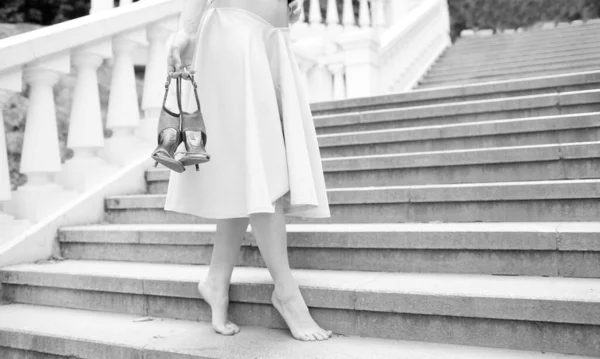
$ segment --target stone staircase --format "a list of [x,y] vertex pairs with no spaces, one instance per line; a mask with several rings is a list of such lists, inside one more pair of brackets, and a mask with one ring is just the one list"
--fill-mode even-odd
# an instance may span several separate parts
[[515,78],[550,75],[600,69],[600,47],[597,40],[600,36],[600,24],[596,19],[588,23],[574,26],[535,30],[521,33],[497,35],[490,37],[472,36],[460,38],[455,45],[449,48],[420,82],[420,88],[426,88]]
[[[214,237],[214,225],[196,217],[162,211],[168,176],[164,169],[149,169],[146,174],[148,194],[107,197],[105,223],[60,229],[58,237],[63,258],[2,268],[0,275],[5,305],[0,307],[0,358],[313,358],[567,358],[600,357],[600,70],[539,77],[514,78],[485,83],[470,75],[446,82],[470,84],[422,89],[407,93],[313,104],[332,212],[331,220],[289,220],[289,259],[316,321],[340,335],[329,341],[307,344],[292,340],[278,314],[270,305],[271,281],[250,231],[245,238],[230,292],[232,319],[243,326],[239,336],[225,337],[214,334],[208,322],[210,311],[195,289],[206,273]],[[438,65],[468,49],[466,43],[489,48],[505,41],[506,47],[516,48],[505,36],[459,42]],[[562,38],[594,24],[545,32]],[[540,36],[537,32],[512,39]]]

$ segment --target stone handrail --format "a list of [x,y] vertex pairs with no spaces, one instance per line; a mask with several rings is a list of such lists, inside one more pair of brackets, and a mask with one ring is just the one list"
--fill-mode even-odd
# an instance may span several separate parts
[[[424,0],[418,2],[407,0],[383,0],[359,1],[359,15],[355,16],[352,1],[342,0],[328,0],[325,21],[321,16],[318,0],[311,0],[308,16],[292,28],[292,37],[296,42],[297,48],[304,51],[305,56],[300,60],[301,66],[307,80],[313,102],[377,95],[392,92],[403,92],[411,89],[425,73],[450,43],[449,28],[449,15],[446,0]],[[337,4],[342,5],[343,15],[340,20]]]
[[383,33],[381,38],[380,63],[380,84],[382,93],[407,91],[413,88],[450,43],[448,6],[446,0],[425,0],[412,12],[410,17],[390,28]]
[[[0,228],[0,244],[16,221],[13,217],[35,223],[41,220],[69,201],[144,154],[155,140],[156,117],[160,110],[166,65],[166,43],[175,26],[183,0],[145,0],[134,4],[96,13],[56,25],[0,40],[0,92],[21,92],[24,83],[30,86],[24,138],[19,171],[27,175],[27,183],[11,193],[3,130],[0,126],[0,206]],[[76,79],[70,114],[67,147],[73,150],[74,157],[61,164],[53,89],[62,74],[74,73]],[[106,127],[112,131],[112,137],[105,139],[100,102],[97,71],[104,60],[111,61],[112,67]],[[133,52],[141,48],[147,52],[147,59],[142,101],[139,105],[134,69]],[[0,122],[4,102],[0,98]]]
[[325,16],[321,15],[321,0],[304,0],[307,6],[302,7],[309,10],[302,15],[300,21],[292,27],[292,38],[297,44],[295,52],[299,59],[300,67],[305,77],[310,90],[311,100],[316,101],[322,101],[347,98],[354,95],[347,87],[347,78],[345,58],[345,52],[340,43],[349,37],[362,36],[376,32],[383,31],[393,23],[395,19],[392,15],[402,1],[394,0],[359,0],[357,14],[352,0],[326,0]]

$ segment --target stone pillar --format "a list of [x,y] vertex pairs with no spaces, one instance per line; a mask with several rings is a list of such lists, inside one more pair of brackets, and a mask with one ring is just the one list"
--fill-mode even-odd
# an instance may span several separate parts
[[74,151],[74,156],[66,161],[61,172],[57,177],[57,182],[67,187],[82,191],[90,188],[118,170],[118,167],[109,165],[106,161],[98,156],[98,151],[104,147],[104,130],[103,126],[98,85],[97,71],[104,58],[110,56],[111,44],[107,42],[93,47],[85,47],[74,51],[71,61],[75,68],[77,76],[70,116],[68,139],[67,146]]
[[386,20],[386,16],[385,1],[383,0],[371,0],[372,23],[373,28],[379,29],[387,26]]
[[346,94],[348,98],[370,96],[379,94],[379,80],[380,76],[379,55],[378,51],[380,47],[378,37],[374,32],[366,32],[364,33],[347,33],[337,42],[341,45],[344,52],[344,60],[346,79]]
[[143,153],[151,150],[150,146],[135,136],[135,131],[140,127],[140,113],[134,69],[133,52],[145,39],[145,32],[132,34],[121,34],[113,37],[112,44],[114,58],[112,71],[107,119],[107,127],[113,131],[112,137],[106,140],[103,157],[113,164],[126,165]]
[[344,27],[346,30],[355,29],[356,27],[356,22],[354,13],[354,9],[352,0],[344,0],[343,7],[343,18],[342,22]]
[[[11,187],[10,176],[7,153],[7,148],[3,116],[3,110],[5,102],[6,101],[2,93],[0,93],[0,202],[7,201],[11,199]],[[0,218],[2,215],[0,211]]]
[[322,27],[322,16],[321,12],[320,1],[318,0],[310,0],[309,16],[309,20],[311,27]]
[[401,22],[404,17],[408,15],[409,11],[407,0],[387,0],[385,4],[386,9],[383,10],[386,15],[386,22],[391,25],[395,25]]
[[337,0],[328,0],[327,6],[327,10],[326,23],[329,31],[337,31],[341,28],[338,9],[337,4]]
[[27,229],[32,224],[27,220],[20,220],[16,219],[11,215],[3,211],[3,204],[11,200],[11,185],[7,154],[7,148],[4,125],[3,114],[3,110],[5,102],[4,96],[0,92],[0,229],[0,245],[1,245]]
[[359,0],[359,26],[362,28],[366,28],[371,26],[371,16],[369,7],[368,0]]
[[54,59],[45,63],[38,62],[27,66],[24,73],[24,79],[30,86],[30,92],[23,146],[20,167],[20,172],[27,175],[27,183],[19,188],[13,193],[12,212],[16,217],[34,221],[38,221],[44,218],[76,196],[76,192],[67,190],[53,182],[54,175],[61,170],[60,150],[58,138],[56,116],[53,92],[53,86],[59,81],[59,73],[55,69],[60,68],[67,73],[69,61],[67,56],[66,59]]
[[160,113],[164,94],[164,84],[167,73],[167,40],[172,31],[170,22],[163,21],[149,25],[146,32],[149,44],[148,49],[147,62],[145,72],[143,93],[142,100],[142,108],[144,112],[144,117],[141,123],[140,136],[152,142],[156,142],[158,117]]
[[344,64],[333,64],[328,66],[329,71],[333,74],[333,99],[337,100],[346,99],[346,88],[344,76]]
[[299,60],[298,62],[300,73],[301,71],[302,79],[303,79],[305,88],[308,90],[309,94],[313,92],[313,91],[314,90],[309,87],[309,77],[311,69],[314,67],[314,64],[307,61],[305,61]]
[[309,80],[310,96],[311,102],[327,101],[332,100],[332,76],[329,70],[323,65],[318,65],[309,73]]
[[[21,91],[22,85],[22,74],[19,68],[14,71],[0,75],[0,228],[0,245],[26,230],[32,224],[28,221],[15,219],[14,216],[4,211],[5,205],[9,205],[12,198],[11,190],[10,173],[7,154],[7,147],[3,115],[3,110],[8,99],[10,93]],[[6,89],[8,92],[1,91]]]
[[90,14],[92,14],[112,9],[114,6],[114,1],[112,0],[91,0]]

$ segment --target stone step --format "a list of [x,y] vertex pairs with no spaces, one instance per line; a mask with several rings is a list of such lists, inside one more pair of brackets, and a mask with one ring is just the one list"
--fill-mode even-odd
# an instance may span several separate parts
[[233,359],[251,358],[272,359],[313,359],[318,358],[339,359],[432,359],[446,358],[477,359],[581,359],[586,357],[513,350],[406,341],[338,335],[327,341],[308,343],[293,340],[287,331],[244,326],[239,334],[233,337],[215,334],[209,323],[129,314],[123,314],[19,304],[0,306],[0,316],[4,319],[0,324],[0,357],[14,359],[47,359],[70,358],[103,359]]
[[430,126],[344,133],[318,136],[319,145],[322,158],[434,151],[514,146],[525,145],[569,143],[574,142],[600,141],[600,112],[593,113],[539,117]]
[[520,74],[497,75],[492,77],[480,78],[466,78],[449,81],[432,82],[425,84],[418,84],[419,89],[432,89],[450,86],[463,86],[489,82],[512,80],[521,80],[527,78],[538,76],[543,77],[547,77],[558,76],[570,73],[574,71],[584,72],[589,71],[597,71],[599,66],[595,64],[590,66],[557,70],[540,70],[533,73],[531,72]]
[[325,115],[370,110],[394,109],[408,107],[456,102],[461,102],[496,98],[564,92],[588,90],[600,88],[600,71],[589,71],[591,72],[573,73],[558,75],[506,80],[430,89],[419,89],[407,92],[360,98],[312,103],[311,108],[314,115]]
[[[596,34],[578,39],[565,39],[558,41],[553,40],[545,41],[539,41],[533,44],[526,42],[519,43],[517,42],[507,43],[498,45],[480,44],[469,46],[461,45],[460,42],[446,49],[442,56],[443,59],[455,58],[456,59],[462,58],[468,60],[470,54],[477,58],[483,57],[487,57],[494,61],[495,60],[506,59],[513,55],[515,59],[526,58],[533,58],[537,56],[546,56],[553,53],[560,54],[571,52],[585,51],[587,49],[593,48],[598,35]],[[491,55],[497,55],[497,58],[492,58]]]
[[[336,188],[433,184],[473,183],[600,178],[600,142],[585,142],[583,143],[551,144],[543,145],[451,150],[410,153],[328,158],[322,160],[323,169],[327,188]],[[148,192],[154,194],[167,193],[170,170],[164,169],[147,172]]]
[[573,31],[569,31],[564,28],[550,31],[546,30],[539,32],[525,32],[517,34],[509,34],[496,36],[476,37],[462,37],[457,40],[455,44],[455,48],[468,49],[470,50],[482,48],[492,49],[500,47],[520,47],[524,49],[535,50],[533,46],[542,47],[554,46],[572,43],[577,40],[593,42],[600,32],[600,27],[596,24],[588,27],[581,27]]
[[459,41],[472,42],[474,43],[478,41],[486,42],[491,40],[498,41],[504,41],[513,38],[525,38],[530,37],[543,36],[546,34],[554,36],[562,35],[566,35],[574,33],[583,33],[591,31],[598,28],[599,23],[597,19],[589,19],[585,22],[578,23],[580,22],[553,24],[554,23],[539,24],[536,27],[530,28],[524,31],[508,33],[499,33],[488,36],[483,35],[465,36],[460,37]]
[[497,72],[509,72],[519,68],[524,68],[533,69],[550,65],[571,63],[574,64],[584,61],[597,61],[600,57],[600,49],[594,48],[583,53],[576,53],[570,52],[563,54],[554,54],[547,56],[528,59],[522,58],[513,58],[509,60],[496,61],[492,62],[484,59],[472,58],[468,60],[453,62],[448,57],[448,61],[440,60],[439,63],[428,71],[427,76],[431,76],[451,74],[470,74],[476,72],[484,72],[492,69]]
[[[338,334],[468,345],[472,345],[595,356],[600,350],[600,280],[575,278],[509,277],[457,274],[428,274],[334,271],[294,270],[294,275],[317,322]],[[100,261],[65,261],[4,267],[0,272],[5,298],[16,303],[52,306],[189,320],[199,318],[204,321],[210,318],[209,308],[200,298],[195,285],[206,276],[208,266]],[[270,302],[272,286],[268,271],[263,268],[238,267],[234,271],[229,295],[231,320],[239,324],[279,329],[285,327]]]
[[506,43],[525,42],[530,40],[537,41],[558,40],[564,38],[570,39],[587,36],[591,37],[600,31],[599,24],[589,23],[577,26],[567,26],[556,28],[531,30],[518,33],[506,34],[496,34],[492,36],[464,36],[457,39],[456,44],[462,46],[477,46],[486,45],[491,46]]
[[[491,183],[427,185],[328,189],[328,196],[332,217],[325,219],[303,219],[299,217],[289,217],[288,221],[295,223],[372,223],[421,222],[479,222],[594,221],[600,218],[600,179],[587,180],[538,181]],[[165,195],[147,195],[128,195],[108,197],[105,202],[106,211],[104,219],[111,223],[209,223],[213,221],[186,214],[164,211]]]
[[[292,268],[301,269],[396,272],[461,273],[505,275],[519,275],[599,278],[600,271],[600,222],[571,223],[547,222],[543,223],[426,223],[404,224],[393,223],[371,224],[287,224],[288,251]],[[182,264],[210,264],[216,226],[209,224],[191,225],[148,224],[144,225],[94,225],[61,228],[59,235],[62,256],[69,259],[125,261]],[[238,261],[239,266],[265,267],[249,225]]]
[[438,59],[433,69],[436,69],[441,67],[456,68],[464,67],[465,63],[482,66],[489,65],[493,66],[504,65],[513,63],[517,60],[520,62],[528,62],[538,60],[549,60],[561,58],[574,57],[575,53],[581,56],[594,56],[599,50],[594,46],[587,44],[574,44],[571,50],[567,51],[559,51],[534,54],[527,52],[522,52],[518,54],[509,54],[507,57],[503,52],[487,51],[474,54],[466,50],[460,50],[457,46],[449,47]]
[[314,116],[315,127],[318,134],[326,134],[426,126],[500,120],[539,116],[547,116],[576,113],[597,112],[600,108],[600,90],[594,90],[563,92],[468,101],[379,110],[361,110],[350,113]]
[[421,81],[422,83],[437,82],[460,80],[466,78],[480,79],[491,78],[498,76],[520,75],[533,76],[551,71],[562,72],[572,71],[576,69],[587,69],[596,66],[596,70],[600,69],[600,58],[594,58],[590,59],[586,58],[584,59],[567,61],[563,62],[554,62],[546,64],[517,64],[520,66],[502,67],[493,67],[482,69],[466,69],[466,71],[452,71],[429,74]]
[[488,61],[491,68],[508,65],[511,59],[515,63],[529,63],[542,60],[556,60],[556,62],[564,62],[563,58],[571,56],[575,53],[581,53],[580,59],[594,57],[597,52],[595,44],[587,43],[577,43],[567,47],[559,48],[543,48],[535,51],[520,49],[502,49],[498,48],[490,49],[479,49],[471,50],[452,47],[448,48],[438,59],[433,67],[444,66],[458,67],[469,63],[484,65]]

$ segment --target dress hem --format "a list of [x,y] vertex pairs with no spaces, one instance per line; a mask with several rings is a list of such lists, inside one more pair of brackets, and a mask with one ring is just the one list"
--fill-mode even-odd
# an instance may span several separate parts
[[[202,218],[207,219],[220,219],[243,218],[249,218],[250,214],[263,213],[275,213],[274,208],[262,207],[256,208],[249,212],[231,215],[220,215],[212,213],[210,214],[205,214],[193,213],[182,208],[178,207],[165,207],[164,210],[167,211],[191,215]],[[284,212],[285,216],[293,217],[297,217],[307,219],[318,219],[331,218],[331,214],[329,212],[325,213],[314,213],[308,216],[303,216],[297,212]]]

